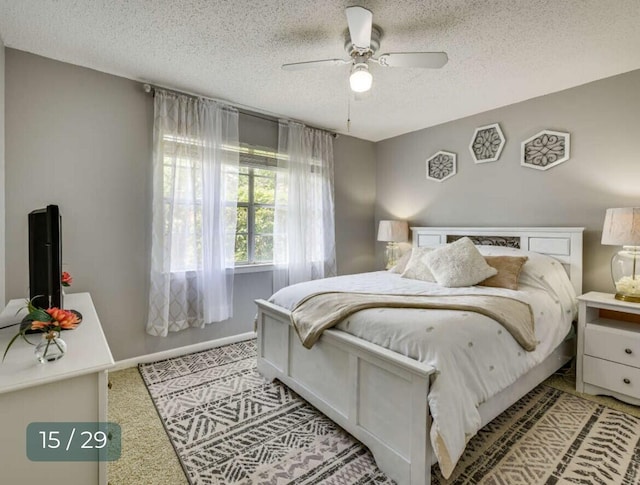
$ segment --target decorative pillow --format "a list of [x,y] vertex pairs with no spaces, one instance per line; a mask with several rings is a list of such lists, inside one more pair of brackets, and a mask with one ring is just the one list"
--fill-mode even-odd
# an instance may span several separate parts
[[412,253],[412,250],[410,249],[398,259],[395,265],[388,270],[388,271],[393,273],[402,274],[405,270]]
[[472,286],[492,276],[496,275],[498,271],[494,268],[488,265],[484,258],[476,248],[473,243],[467,236],[454,242],[436,249],[431,252],[424,257],[425,262],[434,276],[438,284],[447,287],[455,287]]
[[561,262],[547,255],[525,250],[492,246],[476,246],[483,256],[491,255],[528,256],[528,261],[522,267],[518,280],[519,287],[529,286],[541,289],[548,292],[562,303],[563,310],[577,316],[577,301],[575,289]]
[[432,282],[436,281],[424,259],[426,255],[433,251],[433,248],[417,247],[411,251],[411,256],[407,262],[405,270],[402,272],[401,277],[406,278],[415,279]]
[[528,260],[528,256],[485,256],[486,263],[498,270],[498,274],[478,283],[479,286],[497,287],[510,289],[514,290],[518,290],[518,278],[524,263]]

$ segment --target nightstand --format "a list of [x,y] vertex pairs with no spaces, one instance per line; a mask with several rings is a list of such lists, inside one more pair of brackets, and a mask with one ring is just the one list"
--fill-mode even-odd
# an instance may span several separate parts
[[578,343],[576,361],[576,390],[583,393],[608,395],[631,404],[640,405],[640,304],[616,300],[613,294],[594,292],[589,292],[579,297]]

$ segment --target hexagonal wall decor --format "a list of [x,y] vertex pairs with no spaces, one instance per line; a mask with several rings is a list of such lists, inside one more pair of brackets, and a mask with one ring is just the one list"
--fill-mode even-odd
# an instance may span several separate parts
[[530,168],[541,170],[547,170],[570,159],[570,134],[568,133],[547,130],[543,130],[532,137],[522,142],[521,147],[521,165]]
[[472,138],[469,148],[475,163],[481,163],[497,161],[501,154],[503,148],[506,142],[505,138],[498,123],[483,126],[476,129]]
[[457,173],[457,168],[456,164],[457,154],[445,151],[438,151],[426,160],[426,179],[441,182],[451,177]]

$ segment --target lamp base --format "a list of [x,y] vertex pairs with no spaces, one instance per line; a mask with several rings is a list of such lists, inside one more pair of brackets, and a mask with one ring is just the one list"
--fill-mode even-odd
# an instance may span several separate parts
[[615,295],[615,299],[627,302],[638,303],[640,303],[640,296],[626,295],[627,294],[616,293]]
[[399,245],[395,242],[388,242],[386,249],[386,269],[388,270],[395,266],[397,262],[398,258]]
[[612,277],[616,291],[615,298],[622,301],[640,303],[640,275],[638,271],[640,268],[640,247],[634,246],[623,246],[623,249],[614,254],[611,261],[611,271]]

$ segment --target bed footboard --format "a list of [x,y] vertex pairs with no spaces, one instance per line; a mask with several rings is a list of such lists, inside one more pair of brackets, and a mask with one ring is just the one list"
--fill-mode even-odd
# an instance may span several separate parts
[[430,485],[431,449],[429,435],[430,419],[427,400],[429,377],[435,369],[421,363],[339,331],[327,330],[311,350],[304,348],[291,324],[289,312],[264,300],[258,300],[257,334],[258,338],[258,372],[270,379],[277,379],[287,385],[368,447],[374,456],[380,469],[400,484]]

